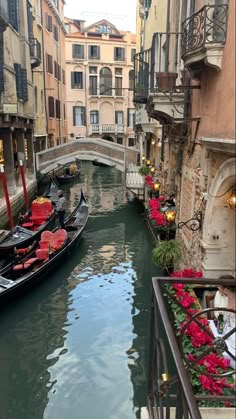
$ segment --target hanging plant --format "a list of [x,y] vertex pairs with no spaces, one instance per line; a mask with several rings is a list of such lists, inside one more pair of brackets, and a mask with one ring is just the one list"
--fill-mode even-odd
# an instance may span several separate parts
[[183,248],[182,243],[181,241],[173,240],[164,240],[166,241],[162,241],[158,242],[152,252],[152,255],[154,263],[168,273],[171,273],[172,270],[182,262],[183,258]]
[[141,166],[139,169],[139,174],[143,176],[145,176],[149,174],[149,167],[147,166]]

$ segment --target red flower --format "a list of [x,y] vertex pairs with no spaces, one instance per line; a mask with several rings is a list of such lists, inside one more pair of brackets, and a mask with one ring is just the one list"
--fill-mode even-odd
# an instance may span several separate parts
[[177,291],[179,290],[183,290],[185,287],[185,285],[180,283],[175,283],[177,284],[173,284],[172,287],[174,289]]
[[231,403],[228,401],[225,402],[225,407],[231,407]]

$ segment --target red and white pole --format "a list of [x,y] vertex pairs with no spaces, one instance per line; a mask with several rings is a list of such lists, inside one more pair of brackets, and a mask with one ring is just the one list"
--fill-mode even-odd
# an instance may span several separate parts
[[0,169],[1,176],[3,188],[6,201],[7,209],[9,220],[10,228],[13,229],[14,225],[14,223],[11,209],[9,196],[7,186],[7,182],[6,175],[4,170],[4,166],[2,165],[1,164]]
[[25,179],[24,168],[23,162],[21,159],[19,163],[20,168],[20,172],[22,181],[23,188],[24,198],[26,209],[27,211],[29,207],[29,202],[27,190],[26,185]]

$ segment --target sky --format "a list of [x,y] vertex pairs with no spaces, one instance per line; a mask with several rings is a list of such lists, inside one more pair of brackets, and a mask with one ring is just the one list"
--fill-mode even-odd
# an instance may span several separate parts
[[70,0],[66,0],[66,4],[64,10],[64,15],[69,18],[75,18],[79,19],[86,20],[86,26],[104,18],[114,24],[118,29],[130,31],[136,33],[136,8],[137,0]]

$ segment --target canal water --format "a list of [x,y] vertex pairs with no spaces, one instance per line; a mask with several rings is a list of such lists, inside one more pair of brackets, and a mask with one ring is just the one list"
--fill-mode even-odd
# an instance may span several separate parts
[[82,187],[90,208],[90,217],[81,241],[71,255],[48,277],[40,285],[10,304],[0,314],[0,419],[123,419],[140,418],[140,406],[146,406],[149,326],[150,315],[151,277],[159,274],[151,259],[152,242],[142,215],[143,208],[125,189],[124,174],[109,167],[96,167],[85,161],[82,166],[82,172],[78,182],[65,189],[69,211],[77,201]]

